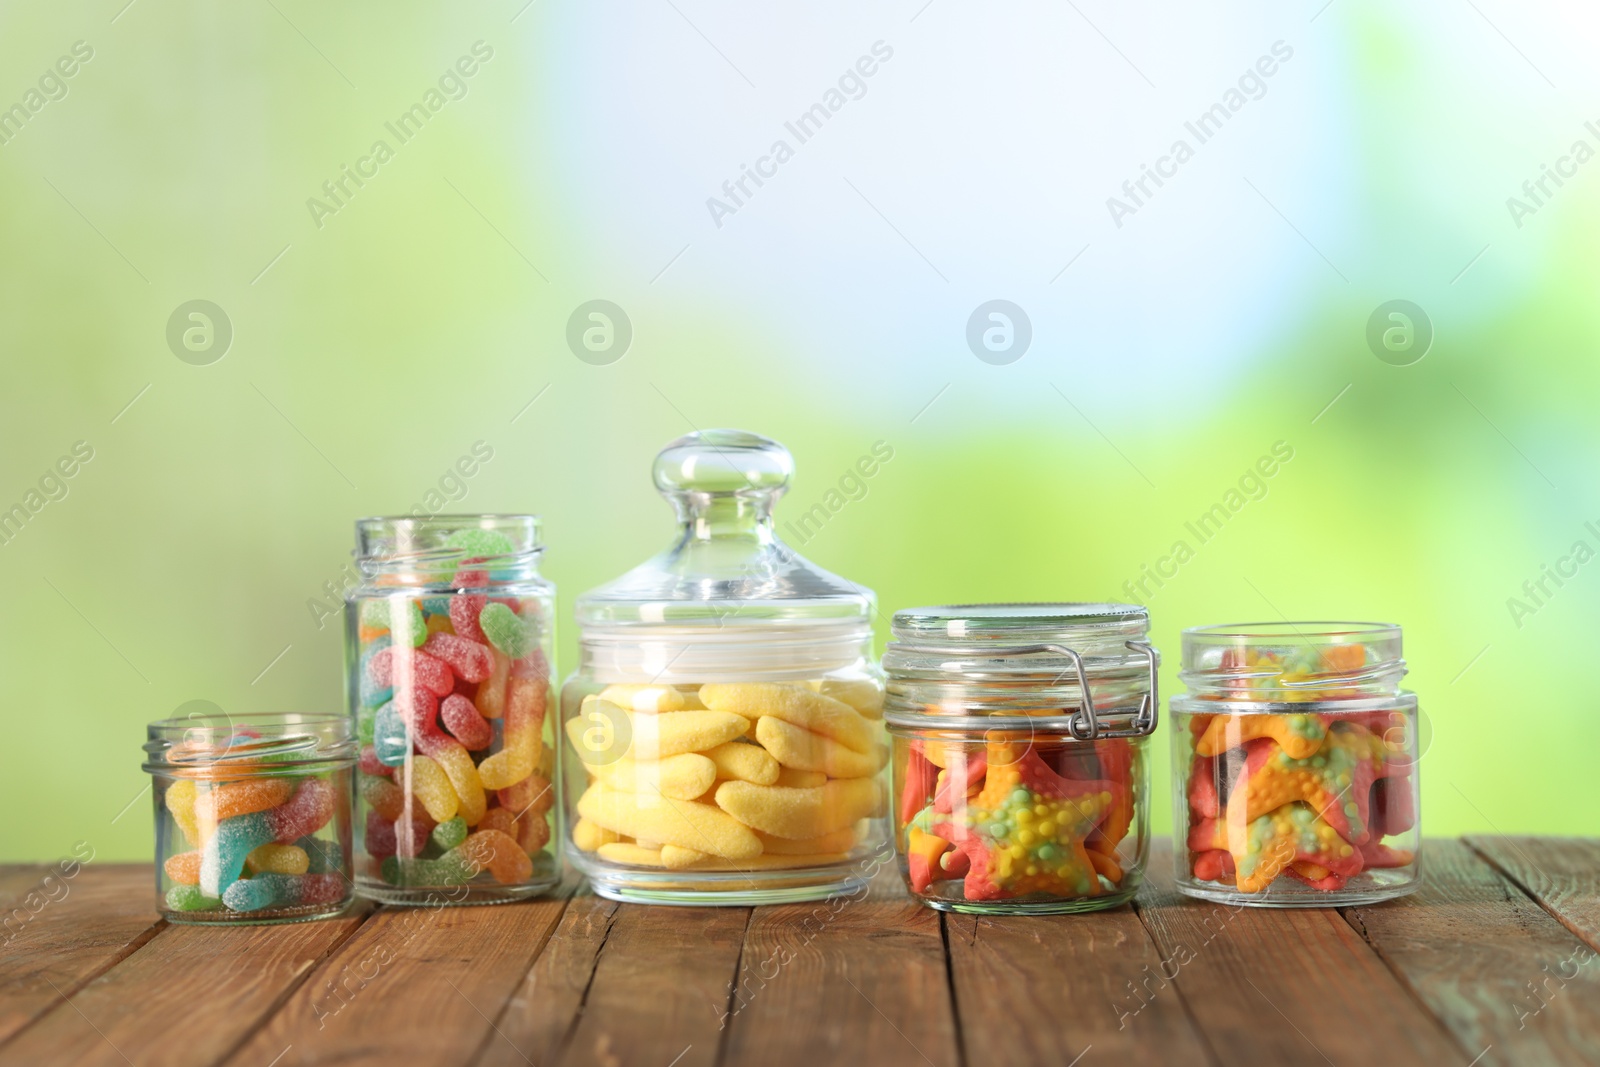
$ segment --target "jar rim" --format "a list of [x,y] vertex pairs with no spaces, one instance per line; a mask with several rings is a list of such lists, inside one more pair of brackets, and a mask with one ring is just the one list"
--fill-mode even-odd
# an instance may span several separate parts
[[1031,631],[1066,632],[1093,635],[1134,629],[1141,633],[1148,628],[1148,611],[1142,607],[1116,602],[1047,601],[1043,602],[984,602],[935,605],[901,609],[894,613],[891,628],[897,638],[933,636],[960,639],[1013,639]]
[[207,779],[263,777],[311,773],[350,767],[355,764],[359,746],[348,715],[317,712],[254,712],[235,715],[222,712],[157,720],[147,725],[146,757],[143,769],[150,774]]
[[1294,621],[1282,620],[1274,622],[1251,622],[1197,626],[1185,628],[1182,632],[1183,639],[1226,638],[1243,644],[1255,640],[1280,642],[1288,638],[1307,640],[1314,638],[1362,638],[1400,637],[1402,629],[1399,624],[1369,621],[1323,620]]

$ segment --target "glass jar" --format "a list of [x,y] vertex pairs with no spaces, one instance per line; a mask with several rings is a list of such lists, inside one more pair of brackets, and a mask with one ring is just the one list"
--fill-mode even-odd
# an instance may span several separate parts
[[568,809],[566,855],[604,897],[627,901],[681,904],[760,904],[813,899],[864,887],[885,849],[881,679],[872,655],[873,593],[810,564],[778,539],[772,509],[794,473],[791,455],[775,441],[743,431],[711,429],[669,442],[653,463],[654,484],[673,506],[682,527],[668,550],[577,600],[581,663],[562,688],[564,784]]
[[338,914],[351,902],[351,777],[357,751],[345,716],[285,713],[232,716],[219,713],[164,720],[149,724],[143,769],[152,775],[156,831],[157,910],[171,923],[260,924],[300,921]]
[[1370,903],[1412,892],[1418,881],[1418,709],[1416,694],[1398,688],[1405,671],[1400,627],[1380,623],[1286,622],[1203,627],[1184,630],[1182,678],[1189,691],[1172,699],[1174,756],[1177,889],[1191,896],[1225,903],[1271,906],[1340,906]]
[[363,895],[392,904],[497,903],[538,894],[557,884],[561,872],[552,841],[554,755],[545,714],[550,694],[555,589],[537,570],[543,548],[538,517],[527,515],[439,515],[364,519],[357,523],[357,561],[364,580],[346,602],[347,691],[360,746],[357,792],[357,885]]
[[1148,850],[1148,739],[1158,722],[1157,653],[1145,640],[1149,620],[1143,608],[1107,603],[960,604],[898,611],[883,662],[889,679],[885,716],[892,738],[895,844],[902,872],[914,896],[936,910],[994,914],[1038,914],[1100,910],[1131,900],[1141,881]]

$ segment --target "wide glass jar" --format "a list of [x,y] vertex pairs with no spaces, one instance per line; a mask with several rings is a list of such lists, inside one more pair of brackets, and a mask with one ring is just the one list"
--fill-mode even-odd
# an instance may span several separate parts
[[681,527],[668,550],[577,600],[581,662],[562,689],[562,755],[567,822],[566,854],[604,897],[627,901],[684,904],[759,904],[812,899],[861,888],[873,873],[885,848],[881,676],[873,660],[870,624],[875,602],[871,591],[819,569],[781,542],[774,531],[773,508],[794,473],[791,456],[778,442],[743,431],[711,429],[670,442],[654,460],[654,484],[674,507]]
[[1035,914],[1099,910],[1130,900],[1140,884],[1148,851],[1148,740],[1158,721],[1157,653],[1146,641],[1148,618],[1143,608],[1111,603],[964,604],[897,611],[883,664],[888,676],[885,718],[892,736],[895,843],[901,869],[913,894],[930,907],[946,911]]
[[347,691],[360,745],[357,791],[357,885],[364,896],[395,904],[497,903],[541,893],[558,882],[561,868],[551,841],[554,802],[552,733],[545,714],[550,695],[555,588],[537,570],[543,550],[538,517],[527,515],[438,515],[364,519],[357,522],[357,561],[363,580],[346,602]]
[[1382,623],[1286,622],[1200,627],[1184,631],[1181,677],[1189,691],[1172,699],[1177,888],[1190,896],[1227,903],[1272,906],[1337,906],[1365,904],[1412,892],[1419,877],[1418,706],[1415,694],[1398,688],[1406,671],[1400,627]]
[[152,775],[155,816],[157,910],[171,923],[257,924],[311,920],[339,913],[351,902],[351,779],[356,753],[348,719],[341,715],[279,713],[231,716],[217,712],[150,723],[143,769]]

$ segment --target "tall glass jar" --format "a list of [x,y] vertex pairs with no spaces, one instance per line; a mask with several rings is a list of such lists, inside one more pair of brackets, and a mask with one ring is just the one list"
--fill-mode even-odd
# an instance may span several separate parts
[[347,690],[359,740],[357,884],[363,895],[391,904],[496,903],[534,895],[554,886],[561,874],[552,842],[554,756],[545,713],[551,690],[554,588],[537,570],[543,550],[538,517],[528,515],[439,515],[358,520],[356,557],[364,581],[346,600]]
[[1099,910],[1128,901],[1140,885],[1148,851],[1148,740],[1158,721],[1157,653],[1146,641],[1148,618],[1143,608],[1107,603],[960,604],[898,611],[883,662],[889,679],[885,716],[891,733],[896,851],[912,894],[934,909],[963,912],[1035,914]]
[[1400,627],[1383,623],[1288,622],[1199,627],[1184,631],[1182,678],[1189,691],[1172,699],[1177,888],[1192,897],[1237,904],[1320,907],[1365,904],[1412,892],[1419,878],[1418,707],[1416,695],[1399,687],[1406,670]]
[[755,904],[812,899],[860,888],[874,872],[885,848],[881,677],[872,655],[873,593],[805,561],[777,538],[772,509],[793,475],[792,458],[776,441],[737,430],[695,432],[669,443],[654,460],[654,484],[673,506],[681,526],[673,544],[661,554],[577,600],[581,662],[562,690],[564,784],[568,809],[566,854],[602,895],[617,900],[680,904]]
[[218,713],[163,720],[149,724],[144,769],[152,775],[156,822],[157,909],[169,922],[195,924],[255,924],[293,922],[339,914],[351,902],[351,776],[356,756],[349,720],[338,714],[262,713],[234,716]]

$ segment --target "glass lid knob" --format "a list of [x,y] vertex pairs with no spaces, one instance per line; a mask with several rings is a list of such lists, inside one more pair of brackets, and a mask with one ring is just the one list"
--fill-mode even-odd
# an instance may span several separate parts
[[664,496],[677,501],[691,495],[754,497],[774,501],[787,490],[794,471],[793,459],[789,451],[775,440],[747,431],[727,429],[712,429],[687,434],[667,444],[657,456],[653,468],[654,484]]

